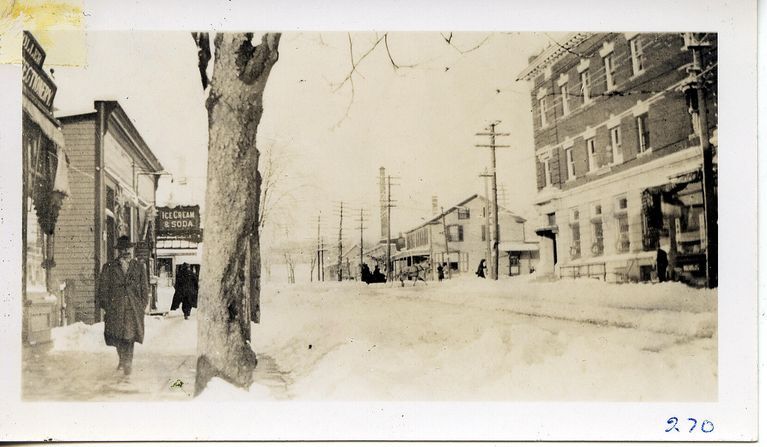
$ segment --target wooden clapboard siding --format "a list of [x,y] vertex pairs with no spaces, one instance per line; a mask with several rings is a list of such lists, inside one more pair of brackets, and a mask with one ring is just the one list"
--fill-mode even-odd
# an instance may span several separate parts
[[70,161],[69,170],[70,196],[64,203],[57,222],[56,231],[55,256],[56,264],[54,275],[58,284],[67,282],[67,298],[69,306],[75,306],[76,320],[91,323],[95,321],[94,234],[95,182],[96,171],[95,158],[95,115],[71,120],[65,120],[62,124],[65,140],[65,149]]

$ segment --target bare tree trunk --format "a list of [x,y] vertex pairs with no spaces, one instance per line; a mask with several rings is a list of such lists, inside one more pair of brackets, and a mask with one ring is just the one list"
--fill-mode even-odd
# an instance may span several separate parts
[[256,145],[257,128],[263,112],[262,97],[271,68],[277,62],[280,34],[266,33],[258,46],[252,46],[252,33],[218,33],[215,38],[215,61],[209,96],[206,104],[209,120],[209,144],[205,223],[205,237],[199,298],[196,394],[201,392],[212,377],[220,377],[234,385],[246,388],[252,383],[252,374],[257,362],[249,343],[250,316],[247,312],[249,296],[258,293],[259,267],[255,261],[260,250],[257,230],[259,198],[258,183],[258,152]]

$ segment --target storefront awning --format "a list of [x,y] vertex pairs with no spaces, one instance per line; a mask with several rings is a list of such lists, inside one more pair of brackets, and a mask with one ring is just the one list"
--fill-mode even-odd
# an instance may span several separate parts
[[22,109],[33,122],[38,125],[45,136],[54,142],[57,146],[64,147],[65,143],[63,133],[56,123],[42,111],[31,101],[24,96],[22,99]]
[[392,259],[396,260],[401,259],[405,259],[412,256],[427,256],[431,254],[428,248],[418,248],[397,252],[396,254],[392,255]]
[[513,251],[521,252],[526,251],[538,251],[539,249],[538,244],[531,242],[501,242],[499,245],[499,250],[508,252]]

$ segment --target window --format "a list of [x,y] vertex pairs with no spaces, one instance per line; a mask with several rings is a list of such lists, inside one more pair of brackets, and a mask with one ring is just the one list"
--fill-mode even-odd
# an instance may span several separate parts
[[583,100],[584,105],[590,103],[591,99],[590,93],[591,87],[590,77],[588,69],[580,74],[581,82],[581,93]]
[[595,171],[598,168],[597,163],[596,153],[595,138],[590,138],[586,140],[588,160],[587,158],[588,164],[588,171],[591,172]]
[[563,110],[563,115],[568,115],[570,111],[569,105],[568,102],[568,88],[566,83],[560,87],[560,94],[562,102]]
[[628,252],[630,248],[629,233],[629,225],[628,216],[624,214],[617,217],[618,239],[616,247],[619,253],[623,253]]
[[627,200],[625,197],[621,197],[617,199],[616,207],[618,211],[626,211],[627,209]]
[[572,148],[568,148],[565,152],[566,153],[567,169],[567,180],[575,179],[575,165]]
[[570,250],[571,259],[578,259],[581,255],[581,248],[580,227],[580,223],[576,222],[571,224],[571,228],[572,240]]
[[551,177],[550,164],[550,160],[548,159],[544,161],[544,187],[552,185],[551,184]]
[[601,220],[592,222],[592,237],[593,235],[592,254],[598,257],[604,253],[603,224]]
[[548,125],[546,117],[546,97],[543,97],[539,99],[539,110],[541,122],[541,127],[544,127]]
[[458,208],[458,219],[464,220],[465,219],[469,219],[470,217],[470,209],[468,208]]
[[463,225],[450,225],[447,227],[448,233],[448,242],[459,242],[463,241]]
[[487,226],[483,224],[481,227],[481,239],[482,241],[486,241],[487,239]]
[[614,81],[615,68],[612,54],[608,54],[603,58],[605,71],[606,87],[608,91],[615,88],[615,79]]
[[647,151],[650,147],[650,137],[648,125],[648,121],[647,114],[637,116],[638,145],[639,152],[642,153]]
[[575,259],[581,257],[581,249],[580,226],[580,214],[578,208],[572,208],[570,211],[571,244],[570,251],[571,259]]
[[641,41],[639,37],[635,37],[629,41],[631,55],[632,65],[632,71],[634,76],[641,74],[644,70],[644,56]]
[[556,214],[554,213],[551,213],[547,214],[547,221],[549,226],[555,226],[556,224]]
[[613,164],[619,164],[623,162],[622,147],[622,143],[620,127],[615,127],[610,129],[611,147]]

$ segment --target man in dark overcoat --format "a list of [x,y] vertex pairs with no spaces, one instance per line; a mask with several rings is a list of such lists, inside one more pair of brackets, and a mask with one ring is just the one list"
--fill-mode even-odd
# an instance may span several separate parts
[[134,258],[133,244],[128,236],[121,236],[117,242],[118,257],[104,265],[99,278],[97,296],[99,307],[104,310],[104,333],[105,341],[108,346],[115,346],[119,357],[118,370],[122,369],[126,376],[131,374],[134,342],[142,343],[144,336],[144,319],[145,311],[149,298],[149,288],[146,271],[143,264]]
[[184,263],[177,269],[174,294],[170,310],[176,310],[181,305],[185,320],[188,319],[192,308],[197,306],[198,286],[198,278],[188,263]]

